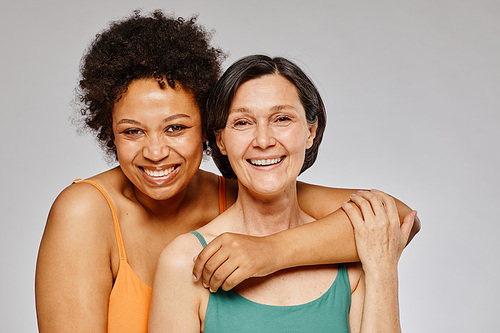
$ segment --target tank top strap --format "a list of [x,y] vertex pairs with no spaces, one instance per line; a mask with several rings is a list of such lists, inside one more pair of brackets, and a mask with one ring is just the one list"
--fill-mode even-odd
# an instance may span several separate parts
[[218,176],[219,184],[219,214],[222,214],[226,209],[226,202],[225,183],[225,178],[221,176]]
[[207,243],[203,236],[197,231],[191,231],[190,233],[196,236],[200,242],[203,247],[203,248],[207,246]]
[[348,275],[347,266],[344,264],[339,264],[338,267],[338,271],[339,283],[341,283],[348,291],[351,288]]
[[122,235],[115,208],[109,196],[106,192],[100,185],[93,181],[89,180],[76,179],[73,183],[82,183],[82,182],[90,184],[100,191],[105,198],[110,208],[112,215],[116,238],[118,245],[120,260],[127,260],[127,258],[124,246]]

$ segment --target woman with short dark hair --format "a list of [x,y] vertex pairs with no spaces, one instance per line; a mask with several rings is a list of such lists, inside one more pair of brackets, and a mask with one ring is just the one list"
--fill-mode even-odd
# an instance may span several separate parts
[[357,332],[400,332],[398,297],[397,263],[410,234],[416,212],[412,212],[405,217],[401,226],[395,202],[391,197],[378,191],[361,191],[351,196],[352,203],[343,202],[342,206],[350,217],[355,228],[356,242],[362,264],[316,265],[280,271],[265,277],[249,279],[230,291],[210,292],[199,283],[193,283],[190,277],[193,265],[192,258],[217,236],[227,232],[263,237],[310,223],[315,219],[300,208],[297,192],[297,176],[314,163],[325,125],[325,111],[320,96],[311,80],[294,64],[286,59],[257,55],[245,57],[230,66],[222,76],[208,101],[208,123],[209,143],[216,163],[225,177],[237,178],[239,194],[235,203],[211,222],[197,230],[177,238],[166,247],[160,258],[155,276],[149,323],[150,332]]

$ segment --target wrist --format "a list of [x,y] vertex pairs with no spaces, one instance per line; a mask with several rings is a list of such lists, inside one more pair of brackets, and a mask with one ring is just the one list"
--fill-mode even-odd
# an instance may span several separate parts
[[397,266],[392,266],[386,267],[382,266],[372,267],[366,267],[362,266],[364,272],[366,284],[370,284],[371,283],[381,285],[389,285],[395,282],[396,286],[398,282],[398,271]]
[[291,246],[285,246],[287,245],[285,241],[281,239],[281,233],[277,233],[266,237],[271,250],[270,253],[272,260],[272,272],[274,272],[288,268],[293,266],[291,262],[293,258],[293,250]]

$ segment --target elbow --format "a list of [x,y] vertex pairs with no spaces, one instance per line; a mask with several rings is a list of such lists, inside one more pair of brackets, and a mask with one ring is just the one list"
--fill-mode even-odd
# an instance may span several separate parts
[[414,221],[407,243],[407,246],[413,238],[421,229],[421,222],[418,216],[419,215],[416,215]]

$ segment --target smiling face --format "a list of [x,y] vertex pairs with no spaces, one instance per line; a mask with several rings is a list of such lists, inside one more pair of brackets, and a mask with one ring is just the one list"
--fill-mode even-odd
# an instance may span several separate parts
[[113,129],[118,159],[121,168],[126,176],[140,192],[153,199],[158,200],[168,199],[183,190],[194,176],[200,165],[203,151],[202,144],[202,132],[200,112],[192,94],[184,89],[178,84],[175,89],[168,86],[161,88],[156,79],[139,79],[132,82],[120,100],[114,105],[113,114]]
[[252,192],[262,194],[274,194],[287,189],[290,185],[294,185],[302,167],[306,149],[311,147],[316,131],[316,126],[307,123],[305,111],[301,103],[295,86],[282,76],[273,74],[250,80],[242,84],[238,89],[232,101],[226,125],[217,137],[217,144],[222,154],[227,155],[232,168],[241,184]]

